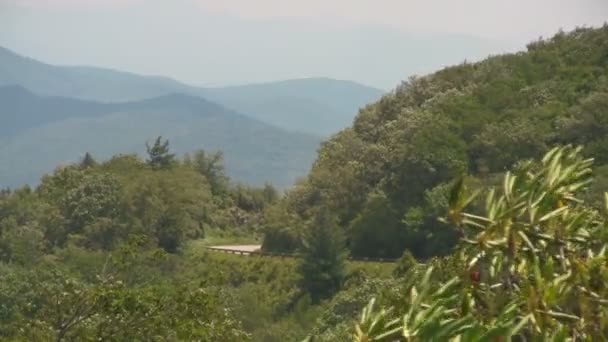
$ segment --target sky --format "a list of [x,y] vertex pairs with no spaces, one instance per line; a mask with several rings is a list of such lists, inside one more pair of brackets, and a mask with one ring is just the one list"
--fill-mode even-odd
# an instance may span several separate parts
[[570,30],[577,26],[599,26],[608,20],[608,0],[293,0],[0,0],[0,45],[20,53],[52,64],[100,66],[143,74],[168,76],[190,84],[206,86],[231,85],[307,77],[326,77],[351,80],[388,90],[411,75],[428,73],[448,65],[477,60],[489,55],[522,50],[529,41],[549,36],[561,29]]

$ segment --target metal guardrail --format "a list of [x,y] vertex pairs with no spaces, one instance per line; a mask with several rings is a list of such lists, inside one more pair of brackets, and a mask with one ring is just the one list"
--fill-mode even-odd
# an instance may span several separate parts
[[[242,255],[247,256],[271,257],[280,258],[300,258],[303,256],[299,254],[287,253],[283,253],[265,252],[260,250],[252,251],[247,251],[239,249],[232,249],[212,247],[206,247],[208,250],[230,254]],[[398,259],[382,258],[357,258],[349,257],[348,260],[350,261],[363,262],[386,263],[394,263],[398,261]]]

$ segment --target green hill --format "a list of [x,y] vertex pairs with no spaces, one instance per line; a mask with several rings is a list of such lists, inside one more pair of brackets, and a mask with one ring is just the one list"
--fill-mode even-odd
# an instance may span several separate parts
[[[580,29],[528,44],[526,52],[491,57],[481,62],[450,67],[429,75],[408,80],[377,102],[364,108],[355,119],[354,125],[324,142],[309,176],[287,196],[281,209],[296,214],[305,222],[319,208],[328,208],[339,216],[340,225],[346,233],[351,255],[374,257],[399,257],[407,248],[419,258],[448,253],[456,240],[455,232],[436,220],[446,212],[447,192],[452,180],[468,173],[472,183],[492,183],[498,174],[512,167],[523,159],[540,157],[553,146],[560,144],[579,144],[584,146],[584,154],[595,157],[600,168],[608,163],[608,25],[598,29]],[[278,229],[268,231],[266,246],[273,249],[297,237],[300,232]]]
[[[171,150],[216,143],[234,148],[244,173],[287,172],[308,137],[276,129],[195,96],[168,94],[144,100],[108,104],[64,98],[38,96],[18,86],[1,87],[0,172],[28,171],[50,155],[71,157],[95,144],[131,152],[142,148],[141,140],[170,132],[171,145],[159,138],[149,149],[149,160],[121,154],[103,162],[88,155],[80,161],[44,176],[37,188],[0,189],[0,339],[15,341],[143,340],[258,341],[476,341],[608,341],[608,180],[608,24],[598,29],[579,29],[529,44],[526,52],[492,57],[478,63],[454,66],[423,77],[411,79],[360,112],[352,126],[323,143],[309,175],[282,197],[272,186],[250,187],[228,182],[218,154],[201,153],[177,160]],[[264,234],[262,249],[280,254],[227,255],[204,248],[220,244],[257,243],[258,234]]]
[[20,87],[0,87],[0,100],[2,104],[0,120],[0,186],[12,186],[36,182],[41,175],[54,169],[58,164],[76,161],[88,152],[101,159],[107,158],[116,153],[145,152],[144,143],[160,135],[169,139],[174,150],[181,153],[191,152],[198,149],[213,150],[222,150],[225,155],[228,173],[238,181],[259,185],[269,181],[281,187],[291,185],[296,178],[305,174],[309,168],[319,141],[316,137],[304,134],[288,132],[242,115],[197,97],[175,94],[139,101],[106,104],[65,98],[37,96]]

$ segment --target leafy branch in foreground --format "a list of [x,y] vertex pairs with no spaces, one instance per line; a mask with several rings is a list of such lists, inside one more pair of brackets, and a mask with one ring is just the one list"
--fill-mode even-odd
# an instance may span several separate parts
[[376,309],[374,299],[365,309],[353,335],[353,341],[501,341],[514,339],[528,341],[558,341],[601,340],[608,338],[608,302],[606,241],[605,236],[606,225],[605,214],[586,206],[577,196],[590,182],[593,160],[581,157],[581,149],[568,146],[552,149],[539,162],[528,161],[518,164],[512,173],[506,172],[501,188],[487,191],[483,213],[470,213],[466,211],[478,193],[470,194],[462,181],[456,182],[451,192],[449,212],[446,220],[461,230],[462,236],[458,250],[453,256],[462,267],[458,270],[441,270],[447,273],[456,271],[456,276],[443,284],[433,280],[434,267],[430,264],[421,277],[413,275],[406,286],[407,299],[404,305],[389,309]]

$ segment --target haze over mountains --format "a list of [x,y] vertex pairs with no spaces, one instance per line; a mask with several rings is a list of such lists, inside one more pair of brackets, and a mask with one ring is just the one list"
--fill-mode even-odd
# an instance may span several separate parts
[[137,75],[131,73],[92,67],[70,67],[49,65],[29,58],[18,55],[7,49],[0,47],[0,85],[19,85],[41,95],[69,97],[79,99],[106,102],[116,102],[137,100],[175,93],[180,93],[199,96],[252,117],[289,130],[297,130],[312,134],[324,136],[334,133],[350,124],[359,107],[378,99],[384,91],[353,82],[321,78],[300,79],[249,85],[217,88],[204,88],[191,86],[166,77]]
[[182,154],[199,149],[224,151],[228,173],[238,181],[254,184],[271,182],[280,187],[290,186],[297,177],[306,175],[322,138],[350,124],[359,107],[380,97],[383,91],[352,82],[327,79],[306,79],[220,88],[202,88],[190,86],[168,78],[146,76],[92,67],[63,67],[47,65],[0,47],[0,186],[14,186],[26,183],[32,183],[59,163],[75,162],[87,151],[102,159],[119,152],[143,152],[145,142],[161,135],[169,139],[174,150]]

